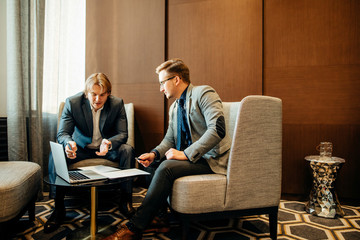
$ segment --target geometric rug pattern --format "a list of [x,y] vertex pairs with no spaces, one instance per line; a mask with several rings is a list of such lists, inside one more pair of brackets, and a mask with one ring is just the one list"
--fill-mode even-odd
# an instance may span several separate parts
[[[290,201],[281,200],[278,217],[278,239],[340,239],[353,240],[360,239],[360,207],[341,205],[346,215],[343,217],[337,217],[333,219],[319,217],[306,213],[305,208],[306,202]],[[89,232],[90,206],[89,193],[85,192],[65,198],[66,208],[66,221],[56,232],[49,234],[43,233],[43,225],[49,217],[54,206],[54,200],[47,197],[45,192],[43,200],[36,203],[36,218],[34,222],[30,224],[27,214],[23,216],[10,231],[9,239],[47,240],[72,239],[90,239],[85,237]],[[189,239],[239,240],[252,239],[270,239],[269,232],[268,215],[258,215],[233,219],[197,222],[192,223],[190,227]],[[118,225],[127,222],[126,218],[117,210],[116,198],[118,200],[118,195],[112,191],[99,192],[98,218],[99,232],[101,232],[106,236],[115,231]],[[171,239],[181,239],[181,224],[170,214],[171,231],[163,234],[151,233],[147,233],[143,235],[143,239],[148,240],[162,239],[166,240]],[[139,206],[146,193],[146,188],[135,187],[133,197],[133,204],[135,208]]]

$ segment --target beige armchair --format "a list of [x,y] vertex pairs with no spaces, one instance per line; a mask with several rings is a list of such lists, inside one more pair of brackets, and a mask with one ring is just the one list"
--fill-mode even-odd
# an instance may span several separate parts
[[[119,167],[118,163],[117,162],[113,162],[109,160],[100,158],[95,158],[91,159],[86,159],[75,163],[68,166],[69,170],[75,169],[80,167],[98,165],[103,165],[115,167]],[[128,137],[127,144],[131,145],[134,149],[135,145],[134,130],[134,107],[133,103],[127,103],[129,104],[125,104],[125,109],[127,117],[128,125]],[[61,116],[64,106],[65,102],[61,102],[59,107],[58,118],[58,127],[60,120]]]
[[277,224],[278,206],[280,201],[281,189],[282,145],[282,103],[280,99],[266,96],[247,96],[241,102],[223,103],[227,129],[232,141],[228,163],[227,175],[214,174],[190,176],[179,178],[174,183],[172,194],[169,199],[171,208],[183,221],[183,237],[185,240],[188,229],[190,220],[194,220],[222,218],[229,218],[247,215],[269,214],[270,237],[275,240],[277,236]]
[[35,221],[35,203],[38,193],[41,189],[41,168],[39,164],[33,162],[21,161],[1,161],[0,164],[0,239],[7,239],[9,231],[19,218],[28,210],[29,220],[31,221]]

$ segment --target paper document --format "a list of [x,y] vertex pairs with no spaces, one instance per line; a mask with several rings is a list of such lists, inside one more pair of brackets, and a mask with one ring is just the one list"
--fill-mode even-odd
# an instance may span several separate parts
[[119,170],[115,171],[102,173],[102,174],[110,179],[120,178],[125,177],[135,176],[144,175],[149,175],[150,173],[144,171],[136,168],[133,168],[129,169]]
[[122,170],[117,168],[101,165],[97,165],[95,166],[82,167],[78,169],[85,170],[91,170],[106,177],[110,179],[120,178],[134,176],[144,175],[148,175],[151,174],[147,172],[136,168],[126,169]]
[[103,165],[94,165],[96,166],[91,166],[81,167],[78,169],[83,170],[91,170],[97,173],[101,174],[107,172],[113,171],[117,171],[120,169],[112,167]]

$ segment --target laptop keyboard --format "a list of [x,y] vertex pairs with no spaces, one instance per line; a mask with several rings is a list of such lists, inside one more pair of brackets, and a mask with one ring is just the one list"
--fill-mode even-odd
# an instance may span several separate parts
[[75,171],[69,171],[69,175],[70,179],[75,180],[79,180],[88,179],[90,178],[84,175],[79,172]]

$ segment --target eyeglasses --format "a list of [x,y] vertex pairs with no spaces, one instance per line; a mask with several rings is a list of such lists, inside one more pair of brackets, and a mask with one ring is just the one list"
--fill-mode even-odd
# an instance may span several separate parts
[[175,77],[177,77],[175,76],[177,75],[173,76],[164,80],[160,82],[160,87],[164,87],[165,82],[166,82],[174,78]]

